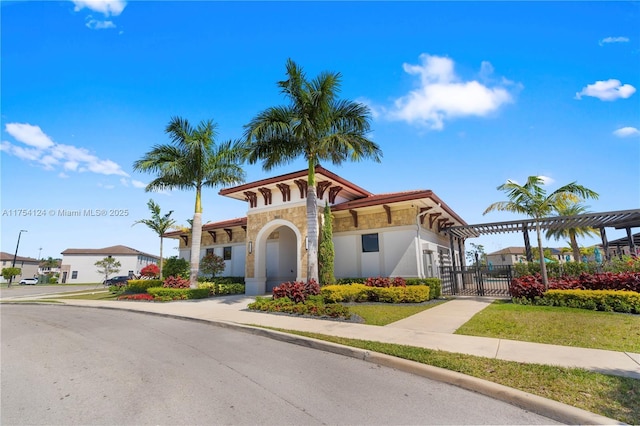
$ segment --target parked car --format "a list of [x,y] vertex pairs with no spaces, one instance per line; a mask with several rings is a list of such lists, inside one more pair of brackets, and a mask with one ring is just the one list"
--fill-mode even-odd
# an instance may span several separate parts
[[18,283],[21,285],[36,285],[38,282],[38,278],[24,278]]
[[111,278],[104,281],[103,280],[103,285],[108,286],[125,286],[127,285],[127,281],[130,279],[129,276],[116,276]]

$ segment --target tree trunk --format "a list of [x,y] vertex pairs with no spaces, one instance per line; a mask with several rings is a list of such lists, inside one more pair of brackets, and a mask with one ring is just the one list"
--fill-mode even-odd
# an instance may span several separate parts
[[190,288],[197,289],[197,280],[199,271],[200,251],[202,232],[202,218],[201,195],[201,189],[199,186],[196,190],[196,201],[191,233],[191,243],[190,266]]
[[160,239],[160,257],[159,272],[161,281],[163,278],[163,274],[162,276],[163,270],[163,238],[161,234]]
[[548,281],[546,265],[543,246],[542,248],[542,243],[540,227],[539,223],[536,220],[536,228],[540,260],[541,274],[545,290],[546,292],[549,286]]
[[318,220],[317,197],[315,185],[315,166],[314,161],[310,159],[308,163],[308,179],[307,200],[306,204],[307,212],[307,236],[308,240],[307,261],[307,282],[312,279],[319,282],[318,273]]
[[578,245],[577,242],[575,232],[573,232],[569,231],[570,241],[574,259],[575,262],[581,262],[580,250]]

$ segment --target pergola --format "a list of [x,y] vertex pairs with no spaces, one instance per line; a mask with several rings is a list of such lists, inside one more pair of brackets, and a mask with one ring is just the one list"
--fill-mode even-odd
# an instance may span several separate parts
[[[589,213],[580,215],[551,217],[539,219],[537,223],[541,230],[556,230],[587,227],[599,229],[605,254],[609,258],[609,245],[606,235],[605,228],[625,229],[627,234],[625,241],[631,253],[635,253],[639,242],[638,234],[632,238],[631,229],[640,227],[640,209],[627,210],[597,213]],[[533,261],[528,231],[536,230],[536,219],[525,219],[513,221],[498,222],[461,226],[449,226],[442,229],[449,234],[452,253],[454,249],[454,237],[458,239],[461,254],[461,242],[469,238],[475,238],[482,235],[523,232],[527,261]],[[616,240],[618,247],[623,244]],[[453,261],[455,266],[455,258],[452,257]]]

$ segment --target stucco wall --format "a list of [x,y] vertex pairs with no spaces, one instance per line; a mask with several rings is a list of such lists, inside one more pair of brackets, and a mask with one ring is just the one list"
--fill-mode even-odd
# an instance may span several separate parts
[[[62,261],[62,266],[69,266],[69,272],[66,281],[68,283],[102,283],[105,279],[103,274],[98,273],[98,268],[94,263],[101,260],[108,256],[101,254],[99,255],[64,255]],[[121,263],[120,271],[108,277],[129,275],[129,271],[133,271],[134,274],[138,275],[143,267],[151,263],[156,263],[143,259],[139,259],[139,255],[113,255],[112,257]],[[73,278],[73,271],[77,271],[77,277]]]

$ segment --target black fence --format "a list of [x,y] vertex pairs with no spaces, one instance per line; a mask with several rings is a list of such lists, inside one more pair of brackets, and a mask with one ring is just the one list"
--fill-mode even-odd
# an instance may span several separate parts
[[509,265],[501,265],[499,266],[477,266],[455,267],[445,266],[440,268],[442,284],[442,295],[448,295],[489,296],[506,297],[510,297],[510,284],[513,277],[512,267]]

